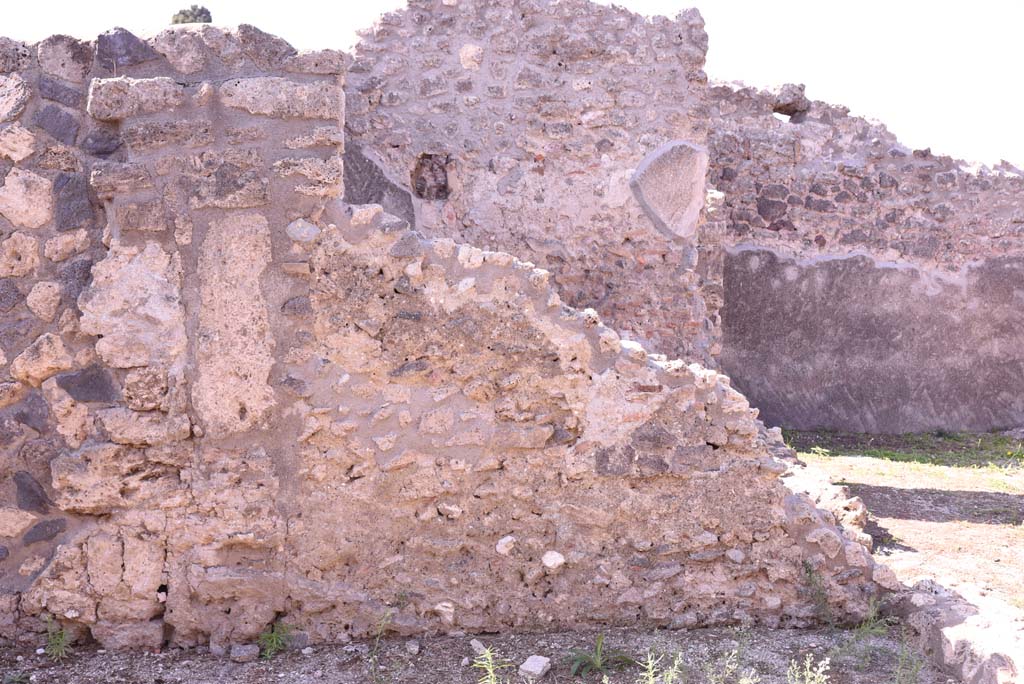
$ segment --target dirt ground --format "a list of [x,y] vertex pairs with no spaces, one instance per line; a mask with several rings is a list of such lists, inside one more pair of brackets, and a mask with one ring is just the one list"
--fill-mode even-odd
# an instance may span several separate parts
[[[1001,435],[914,435],[875,437],[835,433],[787,433],[787,439],[803,459],[822,468],[864,500],[872,514],[869,527],[879,555],[907,582],[926,575],[969,596],[974,592],[988,593],[1024,610],[1020,579],[1024,560],[1024,444]],[[395,638],[282,652],[275,657],[241,665],[199,650],[173,650],[158,654],[105,653],[92,647],[78,647],[60,664],[26,645],[0,650],[0,684],[249,684],[322,682],[336,684],[468,684],[478,682],[483,673],[471,665],[470,636],[417,639],[418,653],[410,652],[408,639]],[[810,654],[815,663],[830,658],[829,684],[948,684],[956,682],[925,663],[902,636],[902,627],[894,624],[883,628],[888,633],[867,636],[854,630],[825,629],[812,631],[711,629],[674,631],[607,630],[605,649],[620,649],[641,661],[648,653],[661,656],[660,673],[677,657],[687,677],[677,684],[787,684],[787,669]],[[500,669],[500,683],[525,681],[515,670],[532,653],[551,658],[552,668],[541,683],[601,682],[599,674],[577,679],[570,674],[572,650],[593,647],[597,632],[478,636],[512,667]],[[649,684],[640,666],[634,665],[608,671],[608,684]]]
[[[416,640],[421,649],[415,656],[407,650],[408,639],[382,639],[375,654],[372,643],[358,642],[343,646],[317,647],[308,655],[292,650],[271,659],[242,664],[194,651],[171,651],[159,654],[113,654],[84,649],[57,665],[27,649],[19,663],[14,652],[0,655],[0,671],[10,678],[2,681],[73,684],[304,684],[469,684],[477,682],[483,672],[462,661],[475,656],[469,644],[471,636]],[[677,684],[740,684],[750,671],[761,684],[784,684],[790,661],[803,661],[809,653],[815,663],[830,657],[830,684],[946,684],[955,682],[928,666],[904,645],[898,628],[892,627],[887,635],[857,639],[854,630],[750,630],[718,629],[666,631],[610,630],[606,633],[605,653],[618,648],[639,659],[649,653],[664,654],[663,667],[678,654],[688,677]],[[598,634],[577,632],[537,635],[481,636],[477,638],[515,666],[500,670],[501,682],[522,682],[515,669],[532,653],[552,658],[552,670],[540,680],[543,684],[600,683],[599,674],[574,679],[570,671],[571,649],[592,647]],[[647,683],[640,666],[626,666],[608,671],[609,684]],[[728,654],[736,650],[735,669],[730,673]],[[24,673],[24,680],[12,679],[18,673]],[[374,659],[379,664],[375,674],[372,666]]]
[[1024,612],[1024,439],[1000,435],[940,434],[889,436],[871,436],[836,433],[793,433],[786,433],[788,443],[799,451],[800,458],[827,471],[834,482],[843,484],[863,499],[871,515],[868,530],[875,540],[875,552],[905,583],[928,576],[969,598],[976,593],[995,597]]

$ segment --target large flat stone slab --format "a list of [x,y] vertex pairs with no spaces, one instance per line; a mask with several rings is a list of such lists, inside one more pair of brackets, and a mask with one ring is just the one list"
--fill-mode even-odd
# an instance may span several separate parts
[[670,237],[689,239],[695,234],[701,211],[704,205],[705,179],[708,163],[708,152],[703,146],[684,141],[672,141],[651,152],[639,165],[630,181],[630,186],[637,200],[656,227]]

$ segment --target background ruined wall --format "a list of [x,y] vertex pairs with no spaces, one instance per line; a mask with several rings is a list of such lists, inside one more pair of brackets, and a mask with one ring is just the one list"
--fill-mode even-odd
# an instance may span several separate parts
[[[1019,302],[1024,285],[1020,246],[1022,177],[1011,170],[971,172],[951,160],[905,149],[882,127],[848,115],[845,109],[808,101],[799,87],[771,93],[723,85],[708,88],[702,69],[708,41],[697,13],[647,20],[620,9],[592,7],[584,3],[418,0],[362,35],[347,81],[347,200],[379,203],[430,236],[444,236],[519,255],[551,271],[558,294],[575,307],[593,307],[621,333],[666,354],[725,369],[773,425],[889,432],[1007,428],[1024,422],[1024,399],[1016,390],[1024,376]],[[697,236],[671,236],[658,231],[624,184],[649,153],[671,139],[708,145],[712,193]]]
[[[378,206],[342,203],[343,54],[297,53],[279,39],[247,26],[234,30],[177,26],[145,42],[119,28],[88,44],[59,36],[34,46],[0,43],[2,290],[0,385],[0,638],[35,638],[50,614],[77,636],[90,635],[109,648],[246,643],[279,618],[321,642],[372,633],[385,615],[400,633],[636,623],[683,626],[748,620],[795,626],[812,622],[823,591],[836,614],[859,615],[880,587],[895,587],[895,575],[870,559],[862,504],[825,487],[804,495],[779,434],[765,431],[745,399],[714,371],[648,353],[603,325],[595,313],[570,309],[551,286],[552,275],[510,256],[443,239],[427,240]],[[374,169],[348,171],[357,184]]]
[[[874,432],[1005,429],[1024,423],[1024,399],[1019,390],[1024,379],[1024,316],[1021,305],[1024,289],[1024,177],[1013,168],[968,170],[952,159],[905,148],[883,126],[849,115],[846,109],[808,100],[795,85],[773,92],[722,84],[708,90],[710,168],[707,181],[723,194],[714,224],[723,230],[723,248],[706,263],[722,269],[723,367],[769,423],[798,428],[822,427]],[[714,288],[707,299],[711,309],[719,303]]]
[[657,231],[628,190],[627,180],[646,154],[672,139],[704,144],[707,120],[701,104],[707,80],[702,70],[708,40],[696,10],[683,11],[674,21],[659,16],[649,20],[620,8],[599,7],[582,0],[478,0],[458,2],[415,0],[404,10],[384,16],[373,29],[364,33],[347,79],[349,202],[379,202],[389,211],[411,220],[427,235],[447,237],[513,253],[553,272],[556,290],[572,306],[594,308],[618,330],[670,356],[710,363],[718,351],[717,318],[708,315],[698,291],[697,243],[690,236],[674,239]]

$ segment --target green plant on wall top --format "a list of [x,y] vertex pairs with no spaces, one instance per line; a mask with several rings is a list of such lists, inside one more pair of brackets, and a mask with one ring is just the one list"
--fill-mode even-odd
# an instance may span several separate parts
[[190,8],[181,10],[173,15],[171,24],[197,23],[212,23],[212,17],[210,11],[203,6],[193,5]]

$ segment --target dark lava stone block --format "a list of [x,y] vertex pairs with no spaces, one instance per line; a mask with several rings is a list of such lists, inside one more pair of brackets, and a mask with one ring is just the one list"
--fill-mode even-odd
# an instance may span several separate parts
[[67,523],[65,519],[52,519],[42,521],[36,524],[26,532],[22,539],[25,545],[51,540],[58,535],[65,531],[67,527]]
[[121,395],[110,373],[102,367],[92,366],[83,370],[62,374],[57,377],[57,384],[76,401],[83,402],[92,402],[113,403],[121,399]]

